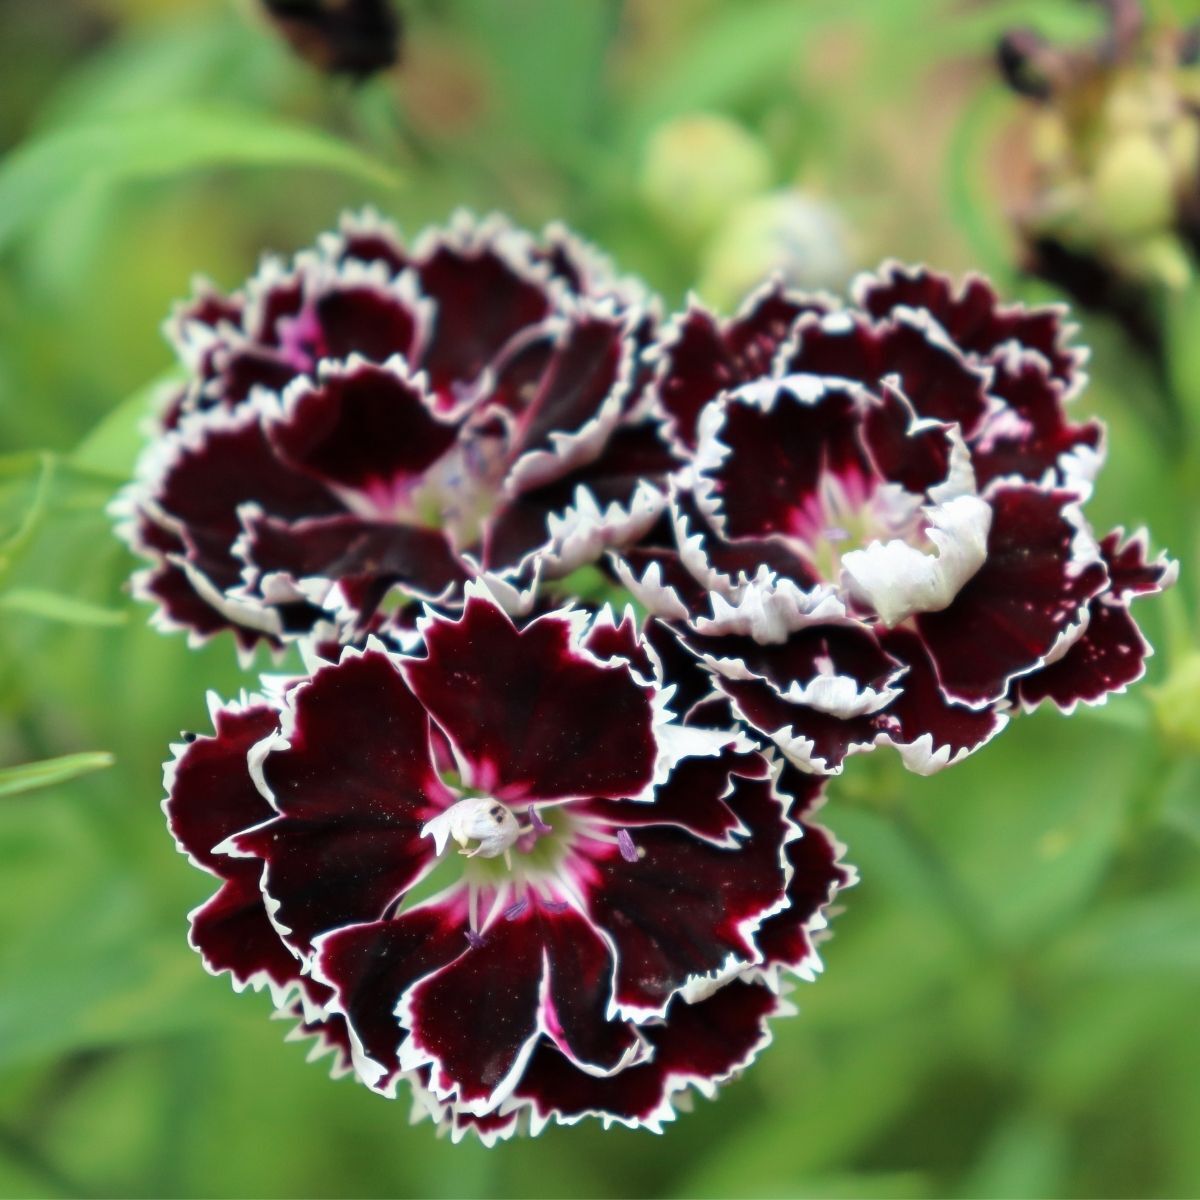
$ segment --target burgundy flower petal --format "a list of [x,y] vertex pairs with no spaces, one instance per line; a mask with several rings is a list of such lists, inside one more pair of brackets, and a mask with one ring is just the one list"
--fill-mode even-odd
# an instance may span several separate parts
[[223,324],[239,326],[244,312],[244,302],[241,296],[224,294],[207,280],[198,280],[191,298],[175,307],[167,324],[167,331],[173,342],[178,346],[185,342],[195,325],[214,332]]
[[[736,757],[726,776],[728,783],[716,797],[722,800],[751,834],[737,850],[723,849],[671,825],[640,828],[636,840],[636,861],[631,863],[614,846],[606,857],[595,856],[592,866],[598,878],[587,899],[591,918],[611,939],[617,950],[615,997],[623,1012],[644,1016],[663,1012],[672,995],[691,979],[716,974],[732,960],[747,964],[760,960],[751,933],[764,916],[781,903],[784,881],[779,849],[788,832],[783,812],[769,781],[736,774]],[[707,771],[695,784],[713,788],[720,778]],[[612,816],[617,825],[625,822],[620,810],[634,805],[617,806]]]
[[793,821],[799,822],[802,817],[806,817],[824,802],[824,794],[827,781],[823,777],[802,771],[785,759],[781,764],[781,769],[776,785],[777,792],[785,799],[789,816]]
[[322,668],[307,683],[289,693],[284,725],[285,741],[264,756],[260,773],[279,815],[232,840],[235,850],[265,859],[264,888],[275,906],[275,919],[292,944],[304,950],[318,933],[352,922],[378,919],[433,863],[433,844],[420,836],[423,823],[454,800],[436,773],[431,758],[428,718],[389,656],[370,650],[359,656],[347,655],[339,664]]
[[980,276],[970,276],[958,290],[949,278],[923,267],[908,268],[896,263],[887,265],[877,277],[864,277],[855,290],[856,301],[876,319],[886,318],[901,306],[929,312],[960,347],[987,358],[1009,341],[1038,352],[1050,367],[1055,378],[1071,385],[1082,363],[1083,353],[1067,345],[1071,329],[1064,323],[1064,311],[1060,305],[1029,309],[1022,305],[1003,306],[991,285]]
[[1028,485],[1000,487],[989,495],[993,513],[986,561],[978,573],[964,586],[949,609],[918,614],[914,622],[933,659],[942,689],[952,698],[977,706],[996,700],[1005,694],[1010,678],[1035,669],[1063,638],[1079,628],[1088,602],[1105,585],[1105,570],[1090,539],[1080,528],[1080,518],[1071,514],[1078,497],[1069,492],[1044,490]]
[[1079,702],[1093,705],[1102,703],[1109,694],[1122,691],[1145,674],[1145,660],[1152,651],[1124,605],[1108,602],[1102,598],[1092,605],[1087,629],[1062,657],[1038,671],[1017,681],[1016,694],[1023,707],[1031,709],[1046,700],[1052,700],[1062,711],[1071,712]]
[[502,500],[485,528],[483,561],[490,570],[512,570],[537,552],[547,575],[560,576],[595,560],[605,549],[638,541],[658,519],[665,506],[665,479],[678,464],[660,435],[657,421],[643,420],[617,428],[596,460],[572,470],[567,476]]
[[682,643],[680,634],[664,621],[648,620],[644,625],[643,638],[660,665],[661,676],[666,683],[674,688],[670,701],[671,709],[681,717],[685,717],[699,704],[706,702],[711,696],[713,684],[711,675],[702,665],[697,656]]
[[433,600],[466,579],[464,567],[439,530],[365,520],[350,514],[285,523],[257,513],[244,514],[246,533],[239,543],[240,550],[256,577],[279,571],[298,579],[306,577],[338,582],[341,593],[363,617],[372,614],[391,587],[399,583],[407,593]]
[[874,633],[860,626],[819,624],[792,633],[785,642],[765,645],[744,636],[704,637],[688,632],[681,633],[681,642],[704,661],[713,671],[730,679],[760,679],[770,684],[781,696],[847,716],[880,708],[893,693],[892,686],[903,672],[904,663],[883,649]]
[[215,712],[215,736],[191,739],[167,768],[165,781],[168,793],[164,808],[173,837],[192,862],[224,880],[221,889],[188,916],[191,923],[190,941],[213,974],[229,972],[238,987],[271,985],[280,993],[299,978],[299,963],[283,944],[268,917],[259,883],[261,862],[232,859],[213,851],[226,837],[271,815],[271,808],[252,782],[247,761],[251,747],[277,731],[279,714],[264,704],[241,708],[225,708]]
[[166,521],[179,527],[188,550],[188,559],[219,589],[235,585],[241,581],[241,564],[231,550],[240,532],[239,506],[253,503],[279,517],[325,515],[342,509],[337,500],[321,485],[284,465],[272,453],[255,415],[235,417],[229,425],[187,424],[170,446],[171,455],[164,472],[145,487],[144,501]]
[[965,757],[984,745],[1005,726],[1008,717],[990,707],[977,709],[949,700],[940,685],[934,665],[921,639],[909,631],[898,629],[885,634],[882,641],[889,652],[908,667],[900,694],[878,717],[877,724],[890,743],[896,746],[908,768],[919,774],[928,774]]
[[723,409],[723,420],[714,435],[727,452],[704,474],[711,482],[723,534],[730,538],[759,537],[779,532],[802,532],[806,506],[811,503],[824,476],[831,473],[844,480],[847,489],[862,490],[873,473],[859,442],[860,409],[857,394],[845,385],[834,383],[805,394],[784,382],[766,398],[744,392],[731,394]]
[[972,366],[950,342],[913,316],[902,314],[878,324],[847,314],[836,314],[827,318],[801,317],[788,344],[781,352],[778,369],[787,373],[805,373],[858,381],[875,391],[884,379],[897,376],[902,392],[920,416],[959,423],[965,434],[972,432],[987,410],[987,371]]
[[643,608],[653,616],[676,621],[686,620],[691,613],[701,610],[708,600],[708,590],[685,566],[677,548],[658,545],[658,538],[653,536],[647,540],[656,543],[628,547],[609,557],[617,578]]
[[667,332],[662,358],[658,370],[657,392],[660,404],[671,420],[674,432],[687,447],[692,448],[696,445],[696,423],[703,408],[721,392],[738,384],[742,379],[733,362],[718,321],[708,310],[694,304]]
[[269,347],[280,346],[281,322],[294,319],[302,313],[307,296],[308,272],[311,262],[296,262],[290,267],[275,256],[268,256],[263,259],[257,272],[246,284],[247,304],[242,324],[245,336],[250,342]]
[[[339,930],[322,939],[319,973],[333,988],[362,1052],[356,1057],[360,1071],[378,1090],[390,1088],[403,1058],[433,1063],[432,1082],[442,1095],[452,1091],[459,1100],[486,1110],[520,1058],[529,1053],[528,1041],[543,1031],[577,1062],[599,1072],[619,1068],[639,1042],[628,1025],[606,1019],[611,989],[611,956],[607,946],[579,914],[568,908],[551,910],[537,902],[498,920],[469,944],[463,891],[390,920]],[[413,1032],[402,1056],[398,1046],[404,1035],[396,1013],[401,1012]]]
[[588,1114],[602,1118],[606,1126],[611,1123],[661,1130],[662,1123],[674,1117],[672,1098],[689,1085],[712,1097],[716,1086],[744,1069],[770,1040],[766,1019],[783,1008],[779,997],[763,984],[733,981],[697,1004],[674,1000],[664,1023],[645,1027],[644,1033],[652,1048],[652,1058],[603,1079],[585,1073],[554,1048],[544,1042],[532,1056],[513,1097],[532,1105],[533,1132],[537,1132],[551,1120],[570,1125]]
[[223,708],[215,713],[215,734],[210,737],[192,737],[166,771],[167,799],[163,802],[169,828],[180,848],[196,865],[216,875],[224,875],[231,859],[213,850],[229,836],[271,817],[274,811],[253,784],[246,760],[251,747],[278,731],[278,713],[263,703],[244,708]]
[[571,467],[588,463],[598,456],[620,419],[632,369],[633,344],[625,317],[586,311],[570,321],[560,337],[530,398],[517,414],[511,438],[509,488],[516,491],[543,484],[564,474]]
[[316,1018],[307,1015],[303,1003],[293,1000],[273,1014],[277,1019],[295,1021],[285,1040],[311,1043],[306,1059],[310,1064],[332,1056],[329,1066],[330,1077],[334,1079],[342,1078],[353,1071],[352,1054],[352,1044],[347,1024],[343,1017],[337,1014]]
[[660,667],[652,657],[653,650],[643,641],[632,607],[627,606],[619,621],[606,606],[591,623],[582,641],[584,648],[598,659],[605,662],[622,658],[644,679],[653,681],[659,673]]
[[920,495],[945,480],[949,472],[953,444],[948,425],[916,421],[909,405],[889,386],[884,384],[879,399],[867,405],[862,420],[862,442],[876,471],[887,481],[901,484],[907,491]]
[[[133,593],[140,599],[152,601],[159,606],[153,618],[157,627],[169,630],[187,630],[194,645],[231,627],[228,617],[199,597],[185,570],[177,565],[166,563],[136,574],[133,581]],[[250,650],[262,636],[256,631],[236,629],[235,633],[240,647]]]
[[411,358],[419,346],[422,321],[415,296],[408,295],[399,289],[370,284],[336,283],[313,301],[313,317],[320,341],[312,349],[314,358],[348,359],[352,355],[359,355],[374,362],[383,363],[396,354]]
[[545,944],[539,933],[539,920],[532,909],[516,920],[495,922],[479,945],[409,991],[403,1005],[403,1021],[411,1030],[404,1054],[434,1063],[433,1090],[440,1095],[455,1094],[458,1104],[478,1112],[488,1112],[511,1090],[531,1052],[539,1033],[539,999],[543,987]]
[[421,292],[436,304],[437,317],[430,344],[422,362],[436,391],[448,390],[455,382],[468,383],[474,380],[517,332],[542,321],[552,310],[552,298],[526,258],[525,238],[495,221],[472,234],[463,234],[463,245],[455,245],[450,238],[435,240],[429,248],[415,256]]
[[1006,356],[997,363],[992,390],[1005,404],[982,427],[972,445],[972,457],[979,488],[1000,477],[1017,476],[1037,483],[1052,471],[1060,482],[1069,482],[1063,471],[1064,458],[1088,451],[1098,459],[1104,431],[1098,421],[1075,423],[1068,421],[1064,407],[1065,384],[1050,375],[1048,367],[1037,356]]
[[405,1036],[395,1012],[401,997],[417,982],[469,950],[463,935],[466,917],[462,903],[435,901],[388,920],[349,926],[321,938],[317,964],[318,975],[334,991],[336,1010],[344,1016],[351,1034],[355,1064],[361,1077],[372,1087],[391,1095],[400,1072],[399,1047]]
[[216,378],[201,394],[197,407],[201,409],[214,408],[234,409],[242,405],[258,390],[271,393],[280,392],[296,379],[305,364],[288,361],[279,351],[236,340],[232,344],[219,346],[213,353],[213,362]]
[[727,753],[719,757],[697,757],[685,759],[678,764],[667,781],[656,790],[654,804],[632,805],[621,801],[593,800],[573,810],[596,818],[614,827],[676,826],[698,837],[727,848],[737,848],[740,837],[749,836],[750,830],[725,800],[734,773],[743,778],[766,778],[766,762],[757,754],[736,755]]
[[802,827],[802,836],[788,843],[786,850],[787,861],[792,873],[787,892],[789,906],[766,920],[755,937],[770,966],[784,966],[795,972],[810,976],[818,964],[814,939],[826,924],[822,912],[831,902],[838,891],[854,882],[854,872],[840,862],[841,846],[820,826],[804,823]]
[[408,378],[403,369],[358,362],[347,368],[324,371],[319,385],[303,385],[289,393],[284,409],[268,424],[268,437],[282,461],[326,484],[356,493],[364,504],[384,515],[408,497],[430,466],[450,449],[457,437],[456,425],[437,416],[418,382]]
[[554,913],[538,907],[531,919],[538,922],[549,968],[542,1019],[548,1034],[562,1052],[593,1071],[608,1072],[621,1068],[639,1043],[631,1024],[607,1019],[612,992],[612,955],[607,944],[586,919],[570,908]]
[[396,228],[373,210],[368,209],[361,212],[343,214],[339,221],[337,233],[327,235],[325,244],[330,258],[335,261],[357,260],[369,263],[381,262],[394,274],[398,274],[412,263]]
[[574,644],[571,620],[558,614],[540,618],[519,631],[491,600],[471,594],[460,621],[432,620],[424,632],[429,657],[405,663],[405,671],[416,695],[452,741],[472,775],[474,786],[488,790],[502,784],[502,798],[514,801],[585,796],[641,796],[653,778],[656,757],[652,688],[639,684],[624,665],[602,666]]
[[214,974],[229,972],[236,988],[270,983],[279,995],[299,980],[300,963],[281,940],[268,915],[259,883],[262,865],[259,861],[231,862],[226,881],[216,894],[189,914],[190,927],[189,942],[201,955],[207,969]]
[[750,297],[737,316],[723,324],[696,302],[667,329],[662,340],[661,360],[656,375],[655,394],[664,412],[669,416],[675,435],[690,449],[696,445],[698,416],[705,405],[723,391],[770,373],[771,362],[799,316],[805,313],[823,313],[827,307],[817,299],[798,296],[779,283],[772,283]]
[[1105,595],[1111,598],[1126,602],[1136,596],[1155,593],[1171,585],[1178,574],[1178,564],[1163,555],[1152,561],[1148,558],[1147,534],[1142,530],[1125,540],[1123,530],[1119,528],[1106,535],[1099,545],[1108,571],[1109,585]]
[[735,713],[741,720],[779,747],[788,759],[805,770],[823,774],[840,774],[846,756],[872,748],[879,731],[879,721],[869,712],[847,717],[822,711],[809,705],[786,700],[768,683],[757,680],[738,681],[718,677],[717,687],[733,704]]
[[779,278],[767,283],[751,294],[725,328],[725,342],[732,356],[741,381],[747,381],[769,373],[776,354],[798,319],[805,314],[820,316],[831,311],[830,302],[824,297],[800,294],[789,287]]

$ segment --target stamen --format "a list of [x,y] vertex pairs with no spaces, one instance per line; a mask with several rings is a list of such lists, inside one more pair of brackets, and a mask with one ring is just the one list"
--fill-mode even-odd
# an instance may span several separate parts
[[540,836],[552,832],[552,827],[540,817],[534,805],[530,804],[527,811],[529,820],[533,831]]
[[484,939],[482,935],[470,929],[465,931],[466,939],[472,949],[478,949],[483,945]]
[[639,854],[630,834],[626,829],[620,829],[616,836],[616,842],[622,857],[626,862],[635,863],[639,860]]
[[509,921],[514,920],[523,915],[529,906],[529,901],[528,896],[525,896],[505,910],[504,915],[505,919]]
[[543,900],[541,907],[548,912],[555,914],[565,911],[569,906],[567,902],[559,900]]

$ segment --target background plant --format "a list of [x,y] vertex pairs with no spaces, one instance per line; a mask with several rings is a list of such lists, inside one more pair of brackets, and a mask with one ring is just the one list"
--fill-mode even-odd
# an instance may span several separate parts
[[[1049,712],[1019,720],[1000,742],[935,780],[909,780],[887,755],[858,762],[831,788],[838,831],[864,875],[824,952],[829,971],[747,1078],[658,1141],[621,1131],[552,1130],[534,1143],[452,1147],[406,1125],[404,1109],[327,1079],[262,1020],[267,1001],[240,1000],[201,973],[183,938],[183,914],[205,891],[162,831],[160,762],[171,737],[202,722],[205,686],[229,695],[245,683],[225,642],[197,653],[152,631],[121,589],[132,561],[111,535],[103,505],[129,474],[155,381],[171,362],[156,327],[197,269],[235,285],[263,250],[304,246],[343,207],[373,202],[413,230],[462,203],[507,211],[527,226],[562,216],[677,303],[741,220],[746,206],[783,194],[831,206],[845,229],[845,271],[891,254],[958,271],[983,266],[1010,296],[1054,297],[1018,278],[1001,191],[1017,106],[995,79],[990,51],[1003,31],[1023,22],[1067,41],[1099,30],[1099,8],[1076,0],[842,0],[629,0],[462,0],[407,4],[404,66],[359,88],[315,74],[236,5],[184,0],[9,0],[0,22],[0,368],[0,710],[0,996],[0,1193],[69,1195],[1176,1195],[1200,1188],[1200,1033],[1194,1017],[1200,974],[1200,706],[1191,623],[1199,480],[1200,365],[1194,336],[1168,339],[1175,404],[1162,401],[1160,379],[1102,318],[1084,320],[1094,379],[1075,410],[1109,422],[1110,460],[1091,511],[1097,528],[1135,517],[1184,560],[1182,585],[1144,615],[1158,649],[1149,686],[1067,722]],[[755,164],[705,220],[680,229],[653,196],[651,146],[676,118],[713,114],[743,130]],[[1174,292],[1168,314],[1185,330],[1200,304],[1188,283]],[[1195,2],[1149,5],[1163,22],[1200,17]]]

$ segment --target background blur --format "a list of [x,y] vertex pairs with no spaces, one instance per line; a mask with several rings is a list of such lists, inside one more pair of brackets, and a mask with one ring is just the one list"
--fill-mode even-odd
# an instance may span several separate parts
[[[1104,316],[1082,318],[1093,378],[1077,409],[1109,422],[1109,462],[1088,512],[1096,528],[1143,524],[1185,561],[1181,587],[1137,610],[1159,650],[1148,682],[1099,711],[1025,718],[971,760],[926,782],[906,775],[888,753],[851,760],[824,813],[862,873],[824,949],[826,975],[797,994],[802,1011],[744,1078],[658,1136],[589,1124],[488,1150],[408,1126],[408,1109],[306,1064],[262,995],[237,996],[186,947],[184,914],[212,889],[173,849],[159,810],[162,758],[180,728],[206,728],[204,688],[229,695],[245,684],[226,637],[199,653],[153,632],[122,590],[133,562],[112,536],[102,507],[131,469],[150,385],[172,365],[158,325],[197,271],[235,287],[264,251],[302,248],[345,207],[373,203],[413,232],[459,205],[502,209],[528,225],[562,217],[678,304],[691,285],[727,308],[758,271],[782,264],[798,281],[833,289],[885,256],[992,272],[1010,297],[1058,298],[1020,274],[1006,215],[1027,178],[1027,105],[997,82],[992,50],[1003,31],[1027,23],[1066,43],[1096,36],[1100,6],[1077,0],[404,0],[403,64],[357,88],[296,59],[246,0],[0,0],[0,515],[0,765],[43,764],[0,772],[0,1194],[15,1196],[1179,1196],[1200,1194],[1200,680],[1192,629],[1200,481],[1200,301],[1186,270],[1153,294],[1167,361],[1151,362]],[[1164,0],[1148,10],[1166,24],[1200,16],[1200,3]]]

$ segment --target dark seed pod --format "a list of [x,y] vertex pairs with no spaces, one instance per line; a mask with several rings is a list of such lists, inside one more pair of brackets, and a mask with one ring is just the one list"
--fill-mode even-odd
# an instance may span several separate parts
[[360,81],[397,63],[400,54],[401,22],[389,0],[261,0],[262,8],[274,26],[299,56],[326,73],[348,75]]

